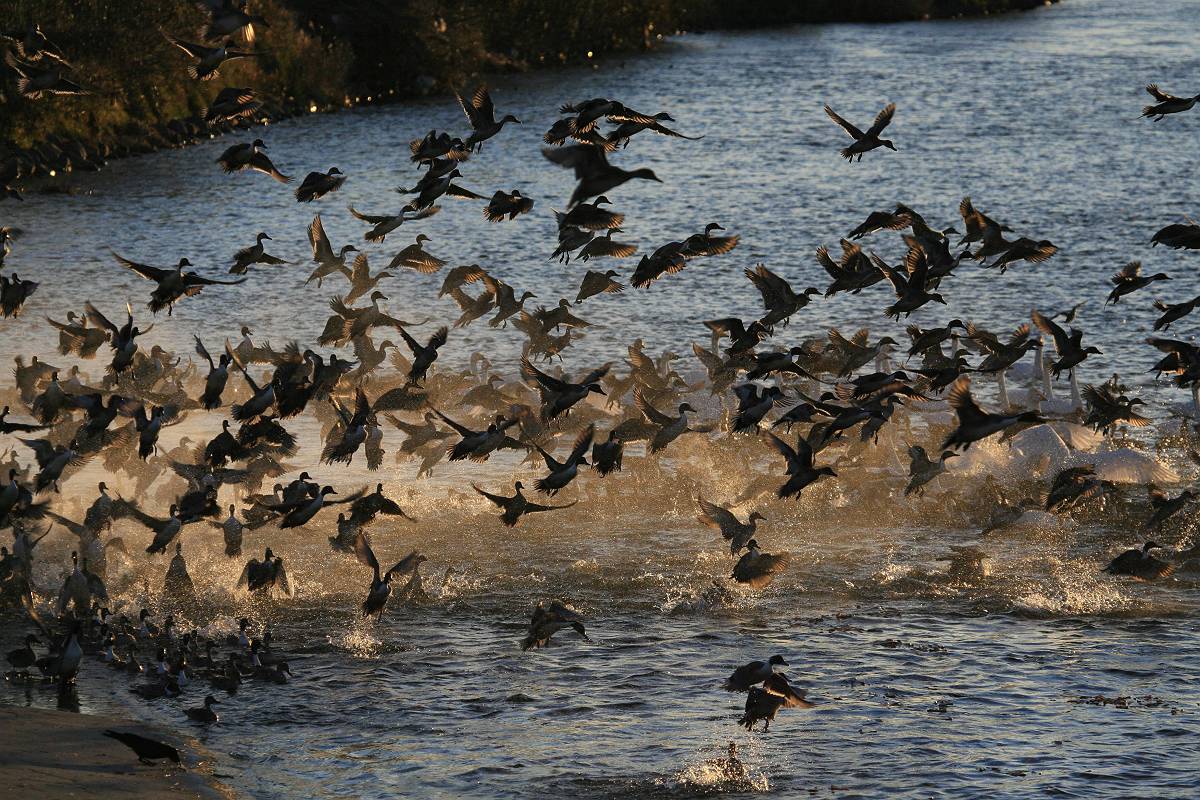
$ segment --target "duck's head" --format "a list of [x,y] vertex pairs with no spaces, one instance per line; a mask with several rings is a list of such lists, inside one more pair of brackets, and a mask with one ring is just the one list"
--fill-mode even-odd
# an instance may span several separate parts
[[881,145],[890,149],[896,152],[897,149],[891,140],[880,140]]
[[267,240],[273,240],[270,236],[264,232],[260,232],[256,237],[258,241]]
[[330,168],[326,174],[330,176],[338,175],[342,175],[343,174],[340,169],[335,166]]
[[1082,351],[1086,354],[1093,354],[1098,355],[1103,353],[1097,347],[1093,346],[1089,346]]
[[749,517],[749,521],[752,523],[757,520],[760,521],[767,521],[767,518],[760,513],[754,510]]
[[262,149],[266,149],[265,143],[262,139],[258,138],[253,141],[252,146],[253,148]]
[[375,302],[381,300],[388,300],[387,296],[380,291],[373,291],[370,297],[370,301]]
[[417,235],[415,240],[418,245],[426,241],[433,241],[430,237],[422,233]]
[[587,385],[587,391],[590,392],[595,393],[606,396],[606,392],[603,390],[602,386],[598,383],[592,383]]
[[692,407],[689,403],[683,402],[678,407],[678,413],[682,414],[686,412],[691,412],[695,413],[696,409]]
[[502,124],[510,122],[514,123],[521,124],[521,122],[518,118],[511,114],[506,114],[500,121],[501,125]]
[[660,178],[658,178],[654,171],[648,168],[641,168],[631,172],[629,177],[650,180],[657,182],[662,182]]
[[788,662],[780,655],[772,655],[768,660],[768,664],[774,668],[775,667],[790,666]]
[[1152,549],[1162,549],[1161,545],[1153,541],[1148,541],[1143,545],[1142,550],[1143,554],[1147,554]]
[[524,489],[523,483],[520,481],[516,481],[514,485],[515,491],[519,492]]
[[815,473],[819,476],[823,476],[836,477],[837,475],[833,468],[826,466],[817,469]]

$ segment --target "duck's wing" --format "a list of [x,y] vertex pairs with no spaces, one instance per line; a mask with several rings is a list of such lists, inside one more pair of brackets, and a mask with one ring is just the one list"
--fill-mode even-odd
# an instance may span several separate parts
[[223,280],[206,278],[196,273],[189,272],[185,274],[184,281],[186,285],[196,287],[208,285],[238,285],[246,282],[249,278],[243,278],[235,280]]
[[1118,286],[1139,276],[1141,272],[1142,266],[1141,261],[1134,261],[1126,264],[1117,272],[1111,278],[1111,283]]
[[701,510],[698,521],[707,526],[721,531],[723,538],[730,539],[733,535],[734,531],[742,525],[729,510],[698,497],[697,502]]
[[388,570],[388,574],[397,575],[402,575],[417,569],[421,559],[421,556],[415,549],[403,558]]
[[522,377],[527,381],[534,382],[545,388],[555,392],[563,392],[569,389],[570,385],[543,372],[533,365],[527,356],[521,359],[520,369]]
[[489,500],[498,507],[506,509],[512,498],[501,496],[487,492],[481,489],[472,482],[472,488],[478,493]]
[[551,162],[567,168],[573,169],[576,178],[582,180],[593,176],[608,169],[609,165],[602,147],[588,144],[579,144],[556,148],[543,148],[542,152],[545,158]]
[[1052,336],[1055,344],[1056,353],[1060,355],[1070,349],[1070,338],[1063,328],[1053,321],[1034,309],[1031,313],[1031,317],[1035,325],[1045,334]]
[[529,502],[527,502],[523,513],[529,513],[542,512],[552,510],[556,510],[568,508],[575,505],[578,501],[571,501],[573,502],[562,505],[547,506]]
[[314,262],[325,263],[331,261],[335,258],[330,241],[324,229],[321,218],[318,213],[308,228],[308,239],[312,249]]
[[[784,457],[790,471],[801,466],[802,463],[798,454],[793,448],[773,433],[767,431],[766,434],[768,443],[782,456]],[[806,440],[802,437],[798,437],[798,444],[801,443],[808,447],[809,457],[809,463],[811,464],[812,451]]]
[[670,426],[675,420],[653,407],[638,387],[634,389],[634,400],[635,406],[649,422],[660,427]]
[[213,359],[203,344],[198,335],[193,337],[196,344],[195,352],[207,361],[211,369],[215,369],[215,364]]
[[1167,102],[1180,99],[1172,95],[1161,90],[1157,84],[1149,84],[1144,89],[1159,102]]
[[830,106],[826,104],[823,109],[829,118],[844,130],[848,135],[857,140],[863,138],[863,132],[836,113]]
[[956,379],[951,386],[947,396],[947,401],[951,408],[955,410],[961,423],[965,424],[983,419],[986,415],[973,399],[970,390],[970,378],[964,375]]
[[867,132],[868,137],[878,136],[892,121],[896,108],[894,103],[890,103],[883,109],[882,109],[876,117],[871,127]]
[[354,546],[354,552],[359,563],[373,570],[374,574],[374,578],[377,583],[380,579],[380,569],[378,561],[371,547],[366,532],[360,529],[355,539]]
[[470,429],[452,420],[436,409],[431,409],[432,413],[436,416],[443,422],[448,425],[464,438],[477,435],[478,432]]
[[141,276],[146,279],[157,283],[162,281],[169,271],[129,260],[114,252],[112,254],[119,264]]

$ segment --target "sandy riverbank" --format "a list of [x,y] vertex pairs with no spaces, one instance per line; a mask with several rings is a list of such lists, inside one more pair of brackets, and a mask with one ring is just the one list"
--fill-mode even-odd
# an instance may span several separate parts
[[[32,708],[0,705],[0,783],[6,796],[58,800],[62,798],[86,798],[90,800],[149,800],[191,798],[214,800],[234,797],[233,793],[211,781],[207,762],[202,759],[176,735],[125,719],[100,715],[86,715]],[[109,728],[155,738],[178,747],[186,769],[171,765],[150,766],[139,763],[136,756],[122,744],[101,734]]]

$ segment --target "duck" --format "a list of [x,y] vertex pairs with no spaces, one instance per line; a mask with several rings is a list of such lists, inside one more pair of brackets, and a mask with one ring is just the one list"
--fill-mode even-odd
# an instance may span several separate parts
[[290,183],[293,179],[278,170],[265,151],[266,147],[265,142],[261,139],[256,139],[249,143],[239,143],[228,148],[218,157],[217,162],[227,174],[249,169],[269,176],[281,183]]
[[[733,390],[738,399],[737,412],[731,423],[731,430],[736,433],[758,429],[759,424],[775,406],[787,401],[782,390],[774,386],[764,388],[754,383],[747,383],[737,386],[733,386]],[[746,377],[752,379],[765,375],[762,364],[758,364]],[[784,360],[788,366],[795,366],[791,361],[790,356],[784,356]]]
[[769,444],[781,455],[785,458],[787,465],[786,474],[790,477],[776,492],[777,496],[782,499],[793,497],[799,498],[803,489],[824,477],[836,477],[837,473],[829,466],[814,467],[814,450],[809,441],[803,436],[798,436],[795,449],[768,430],[765,435]]
[[947,398],[949,405],[956,412],[958,425],[946,438],[941,449],[967,450],[971,444],[1003,431],[1016,424],[1039,424],[1047,421],[1039,412],[1025,411],[1014,414],[993,414],[982,410],[972,397],[970,390],[971,382],[968,376],[962,375],[951,385]]
[[1165,226],[1156,232],[1151,240],[1151,247],[1162,244],[1173,249],[1200,249],[1200,225],[1190,221],[1186,224],[1178,223]]
[[593,444],[590,463],[595,471],[602,477],[614,472],[622,470],[624,444],[617,430],[615,429],[610,431],[607,439],[602,442],[598,441]]
[[650,168],[642,168],[629,171],[609,164],[603,147],[591,144],[578,144],[557,148],[543,148],[542,153],[546,159],[560,166],[574,170],[578,183],[568,203],[568,210],[585,200],[604,195],[609,191],[633,179],[647,180],[662,183],[661,179]]
[[33,644],[40,644],[40,640],[34,634],[27,634],[24,640],[24,646],[10,651],[6,654],[6,660],[17,675],[27,675],[29,668],[35,664],[38,658],[36,652],[33,648]]
[[165,308],[171,316],[174,304],[183,298],[197,295],[205,286],[218,285],[230,286],[243,284],[248,278],[228,281],[206,278],[194,272],[184,272],[184,267],[193,266],[187,258],[181,258],[174,269],[162,269],[129,260],[115,253],[111,253],[118,263],[142,277],[157,284],[151,295],[148,306],[154,315]]
[[895,103],[890,103],[879,112],[872,125],[865,133],[841,117],[828,105],[823,106],[827,116],[855,140],[853,144],[839,151],[839,154],[850,163],[857,156],[860,162],[863,154],[876,148],[883,147],[897,151],[892,141],[879,138],[879,134],[891,123],[895,112]]
[[1161,528],[1164,523],[1194,502],[1200,495],[1190,489],[1185,490],[1173,499],[1153,485],[1147,487],[1153,513],[1143,526],[1144,529],[1148,530]]
[[38,100],[46,95],[67,96],[77,96],[91,94],[87,89],[67,77],[71,69],[63,62],[52,62],[48,67],[23,61],[10,50],[5,51],[5,62],[17,75],[16,89],[20,95],[31,100]]
[[899,270],[890,266],[873,254],[869,258],[892,284],[897,300],[885,310],[885,315],[898,319],[903,312],[906,317],[919,308],[930,302],[946,303],[945,299],[937,292],[931,292],[927,290],[929,276],[928,263],[924,249],[915,248],[908,250],[904,265],[905,275],[901,275]]
[[746,551],[734,566],[731,576],[736,582],[749,585],[753,589],[764,588],[774,581],[775,576],[785,568],[790,561],[790,554],[786,552],[771,554],[762,552],[756,539],[752,538],[746,545]]
[[1180,303],[1170,304],[1158,299],[1153,301],[1154,308],[1163,314],[1154,322],[1154,331],[1169,329],[1170,325],[1195,311],[1200,304],[1200,295],[1190,300]]
[[199,401],[206,410],[213,410],[220,407],[222,395],[227,384],[229,375],[229,366],[233,357],[227,353],[221,353],[216,363],[198,335],[193,337],[196,345],[195,351],[198,355],[206,360],[209,366],[209,372],[205,379],[205,387]]
[[426,557],[414,551],[410,553],[383,574],[380,565],[372,549],[366,533],[360,529],[355,539],[354,550],[359,563],[373,570],[373,578],[366,597],[361,608],[363,617],[375,616],[377,623],[381,618],[392,589],[391,583],[394,576],[402,576],[416,571]]
[[1112,276],[1111,282],[1114,286],[1107,299],[1105,304],[1115,304],[1119,302],[1120,298],[1145,287],[1157,281],[1171,280],[1170,276],[1165,273],[1158,273],[1151,275],[1142,275],[1142,264],[1138,260],[1128,263]]
[[586,299],[602,294],[616,294],[624,291],[625,286],[615,279],[619,273],[613,269],[602,272],[588,270],[582,279],[575,303],[580,304]]
[[589,424],[575,439],[568,457],[563,461],[559,461],[539,445],[535,444],[535,448],[542,457],[550,474],[535,481],[535,489],[549,496],[554,496],[574,480],[580,466],[588,466],[587,454],[592,445],[595,434],[595,424]]
[[15,271],[8,278],[0,276],[0,316],[7,318],[18,317],[26,301],[32,296],[39,286],[37,282],[21,279]]
[[389,269],[400,267],[412,269],[422,274],[434,274],[447,262],[434,256],[423,249],[423,242],[432,241],[428,235],[418,234],[415,239],[414,243],[401,250],[388,264]]
[[572,228],[595,231],[618,227],[624,222],[625,215],[620,213],[601,208],[602,205],[612,205],[611,200],[602,194],[591,203],[581,202],[567,212],[554,211],[557,224],[559,229]]
[[262,107],[262,103],[257,99],[253,90],[248,87],[226,87],[221,89],[205,110],[202,116],[205,122],[211,125],[236,122],[240,120],[257,114]]
[[295,196],[298,202],[311,202],[319,199],[330,193],[338,191],[347,179],[337,166],[331,168],[326,172],[310,172],[295,190]]
[[284,260],[265,252],[263,242],[273,238],[264,232],[259,232],[256,236],[255,244],[238,250],[234,256],[234,264],[229,268],[229,273],[238,275],[245,274],[253,264],[279,265],[290,263]]
[[751,732],[759,721],[764,722],[763,731],[769,730],[769,725],[774,719],[779,709],[787,705],[787,698],[767,692],[766,690],[755,687],[749,690],[744,708],[744,714],[738,721],[739,725],[744,727]]
[[606,364],[585,374],[579,381],[574,383],[548,375],[533,365],[528,356],[521,359],[521,375],[527,382],[536,386],[541,397],[541,417],[543,421],[549,421],[569,412],[572,406],[586,398],[589,393],[606,394],[599,381],[609,372],[611,365]]
[[1070,371],[1074,376],[1074,369],[1092,354],[1101,354],[1100,350],[1093,346],[1083,347],[1081,341],[1083,332],[1072,327],[1069,334],[1060,326],[1034,309],[1031,313],[1033,321],[1043,333],[1052,336],[1058,360],[1050,366],[1055,379],[1064,371]]
[[1134,405],[1146,405],[1140,398],[1129,398],[1124,395],[1114,395],[1110,387],[1087,385],[1083,391],[1083,397],[1087,402],[1089,411],[1084,423],[1103,433],[1107,433],[1118,424],[1134,427],[1144,427],[1150,424],[1151,420],[1133,410]]
[[212,80],[220,76],[219,68],[227,61],[257,57],[257,53],[239,50],[231,39],[216,47],[210,47],[180,39],[163,31],[163,35],[169,42],[181,50],[197,63],[188,66],[188,75],[195,80],[206,81]]
[[476,492],[490,501],[502,510],[500,518],[506,527],[515,527],[525,514],[568,508],[575,505],[578,501],[556,506],[546,506],[530,502],[523,494],[523,485],[521,481],[516,481],[514,485],[515,494],[511,497],[507,497],[486,492],[473,483],[472,487]]
[[316,214],[308,230],[308,238],[313,255],[312,259],[318,266],[314,269],[305,282],[306,284],[316,279],[320,288],[324,278],[337,273],[343,274],[348,280],[352,276],[346,265],[346,256],[352,252],[358,252],[358,248],[349,244],[342,246],[339,251],[335,254],[330,240],[324,229],[323,223],[320,214]]
[[948,459],[960,455],[956,452],[951,450],[944,450],[937,461],[930,460],[924,448],[919,445],[911,445],[908,450],[910,459],[909,482],[904,493],[906,497],[915,493],[922,497],[924,490],[924,486],[946,471],[946,463]]
[[229,505],[229,515],[224,521],[220,522],[209,520],[207,524],[222,531],[225,555],[231,559],[241,555],[244,530],[246,526],[236,515],[236,506]]
[[405,343],[411,352],[413,357],[407,376],[409,383],[418,384],[426,380],[429,369],[438,357],[438,350],[448,342],[448,330],[447,326],[442,326],[427,340],[426,344],[421,344],[402,327],[398,329]]
[[660,411],[653,406],[639,387],[634,389],[634,405],[648,423],[656,429],[650,441],[649,452],[653,454],[660,452],[684,433],[702,433],[711,431],[712,427],[707,425],[695,428],[689,426],[687,414],[696,412],[695,408],[685,401],[677,406],[678,417],[672,417]]
[[101,345],[105,344],[108,338],[105,331],[97,327],[89,327],[86,314],[78,314],[73,311],[67,311],[65,322],[56,321],[47,316],[46,321],[59,332],[59,352],[63,355],[75,354],[84,359],[94,358]]
[[533,208],[535,203],[533,198],[523,196],[519,190],[515,189],[507,193],[501,190],[495,192],[483,212],[484,218],[491,222],[500,222],[506,218],[510,221],[523,214],[529,213]]
[[351,285],[350,291],[343,296],[343,302],[347,305],[351,305],[361,297],[375,290],[383,279],[393,277],[392,273],[382,270],[372,277],[367,254],[359,252],[354,260],[348,274]]
[[767,521],[766,517],[757,511],[752,511],[744,525],[729,509],[710,502],[697,496],[697,503],[701,512],[697,518],[700,523],[720,532],[723,538],[729,542],[731,556],[736,556],[755,536],[758,521]]
[[1191,109],[1200,99],[1200,94],[1193,97],[1176,97],[1160,89],[1157,84],[1149,84],[1144,89],[1156,100],[1154,104],[1145,106],[1140,117],[1145,118],[1153,117],[1155,122],[1162,120],[1166,115],[1185,112]]
[[552,601],[548,603],[539,602],[532,611],[529,630],[521,644],[522,651],[549,646],[552,635],[561,630],[572,629],[584,640],[589,640],[584,624],[584,618],[575,610],[560,601]]
[[753,270],[745,269],[744,274],[759,292],[767,314],[759,321],[763,326],[768,328],[781,323],[786,325],[790,317],[808,305],[812,296],[821,294],[820,290],[810,286],[797,294],[787,281],[760,263]]
[[752,661],[735,669],[728,679],[721,685],[724,690],[730,692],[746,692],[752,687],[759,684],[789,665],[782,655],[772,655],[765,661]]
[[213,695],[209,694],[205,696],[202,706],[185,708],[184,712],[188,719],[194,722],[205,724],[211,724],[219,721],[219,715],[211,707],[219,703]]
[[237,584],[238,589],[252,594],[261,592],[271,594],[277,593],[291,597],[294,591],[281,557],[275,556],[271,548],[266,547],[262,561],[253,558],[246,564]]
[[1149,551],[1163,548],[1154,541],[1147,541],[1142,547],[1126,550],[1111,560],[1102,572],[1112,575],[1133,577],[1139,580],[1148,581],[1169,576],[1174,572],[1174,566],[1151,555]]
[[576,256],[578,261],[586,262],[594,258],[608,257],[615,258],[624,258],[634,255],[638,249],[636,245],[614,241],[611,235],[622,232],[619,227],[605,229],[602,234],[592,236],[582,247]]

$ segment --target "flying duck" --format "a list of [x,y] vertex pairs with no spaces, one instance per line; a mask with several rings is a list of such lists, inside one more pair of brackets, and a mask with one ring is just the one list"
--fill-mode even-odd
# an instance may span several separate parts
[[458,93],[454,93],[473,130],[463,144],[469,150],[481,151],[482,143],[498,134],[508,122],[520,124],[520,120],[508,113],[496,121],[493,101],[486,87],[480,85],[468,100]]
[[879,134],[891,123],[895,110],[895,103],[890,103],[877,115],[872,125],[865,133],[834,112],[828,104],[824,106],[825,113],[854,140],[853,144],[839,151],[839,154],[850,162],[857,156],[860,162],[864,153],[880,147],[886,147],[895,151],[895,146],[890,140],[880,139]]
[[317,200],[330,193],[338,191],[346,181],[346,176],[336,167],[331,167],[326,173],[310,172],[295,191],[295,196],[298,202],[310,202]]
[[362,605],[363,617],[374,616],[379,622],[391,592],[391,583],[394,576],[402,576],[416,570],[421,562],[425,561],[426,557],[414,551],[410,553],[383,574],[365,531],[360,530],[355,539],[354,550],[359,563],[374,570],[372,580],[367,596]]
[[1142,268],[1141,262],[1135,261],[1127,264],[1111,277],[1111,282],[1114,286],[1107,299],[1105,304],[1116,304],[1122,297],[1147,286],[1156,281],[1171,280],[1168,275],[1162,272],[1151,275],[1143,276],[1141,272]]
[[533,503],[527,500],[522,493],[523,485],[520,481],[514,483],[515,494],[511,498],[486,492],[472,482],[472,486],[478,494],[486,498],[503,510],[500,518],[506,527],[515,527],[524,514],[568,508],[575,505],[577,501],[558,506],[546,506]]
[[227,174],[248,169],[268,175],[281,183],[291,183],[292,178],[283,174],[278,170],[265,152],[266,144],[260,139],[256,139],[250,143],[240,143],[227,148],[217,160]]
[[578,612],[559,601],[547,603],[540,602],[532,611],[529,630],[521,645],[522,651],[548,646],[554,633],[569,628],[577,632],[583,640],[588,640],[582,617]]
[[697,502],[701,510],[698,521],[711,528],[720,531],[723,538],[730,542],[730,556],[736,556],[754,537],[759,520],[766,521],[765,517],[757,511],[751,512],[746,523],[741,523],[733,513],[727,509],[698,497]]
[[197,295],[205,286],[216,285],[236,285],[246,282],[246,278],[228,281],[205,278],[194,272],[184,272],[183,268],[191,265],[187,258],[182,258],[174,269],[162,269],[135,262],[113,253],[118,263],[142,277],[157,284],[151,295],[148,307],[155,314],[166,307],[169,317],[173,310],[173,305],[183,298]]
[[1162,120],[1166,115],[1189,111],[1200,99],[1200,95],[1185,98],[1173,96],[1161,90],[1157,84],[1149,84],[1144,89],[1158,102],[1154,104],[1145,106],[1140,117],[1153,117],[1156,122]]
[[1047,421],[1038,412],[1022,412],[1015,414],[994,414],[983,411],[971,396],[969,376],[961,375],[951,387],[947,399],[950,406],[957,413],[958,425],[947,437],[942,446],[943,450],[951,448],[966,450],[971,444],[1000,432],[1018,423],[1039,424]]
[[596,428],[590,423],[576,438],[567,459],[560,462],[538,444],[533,445],[542,457],[550,473],[535,482],[535,489],[552,497],[565,487],[577,476],[579,466],[589,466],[586,456],[593,443]]
[[164,38],[197,62],[188,66],[188,76],[196,80],[207,81],[219,77],[219,69],[226,61],[257,57],[257,53],[238,50],[232,40],[226,41],[223,45],[211,47],[179,39],[163,31]]
[[600,196],[632,179],[640,179],[661,182],[652,169],[644,168],[629,171],[609,164],[603,148],[594,145],[578,144],[555,149],[543,148],[543,155],[551,162],[573,170],[578,183],[568,203],[568,210],[590,198]]
[[1107,574],[1133,577],[1140,580],[1147,581],[1169,576],[1174,572],[1174,566],[1149,554],[1151,549],[1162,549],[1161,545],[1148,540],[1140,549],[1129,549],[1114,558],[1102,571]]

